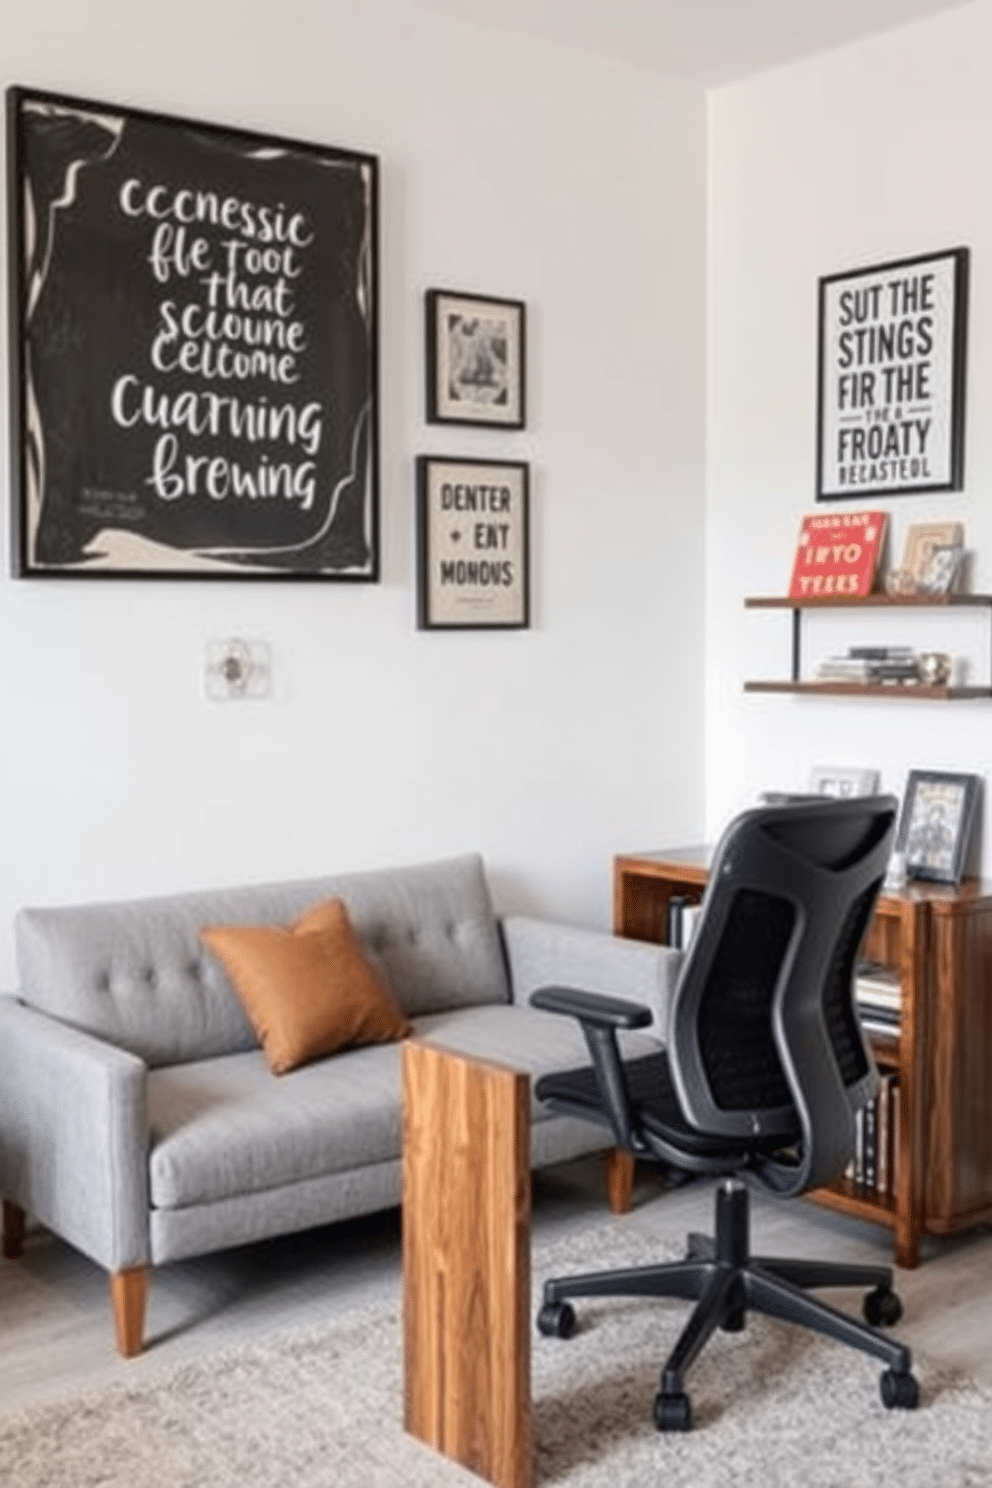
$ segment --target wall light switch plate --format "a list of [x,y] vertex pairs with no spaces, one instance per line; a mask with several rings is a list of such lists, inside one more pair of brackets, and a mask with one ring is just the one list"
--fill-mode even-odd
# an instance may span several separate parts
[[263,641],[236,637],[207,642],[204,675],[205,694],[208,698],[220,701],[267,698],[271,690],[271,661],[269,644]]

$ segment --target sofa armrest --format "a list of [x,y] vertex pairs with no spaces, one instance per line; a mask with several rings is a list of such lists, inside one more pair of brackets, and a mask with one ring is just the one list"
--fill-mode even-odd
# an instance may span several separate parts
[[149,1262],[148,1121],[146,1107],[146,1066],[139,1058],[6,996],[0,996],[0,1193],[111,1272]]
[[501,922],[510,975],[513,1002],[526,1006],[535,991],[551,986],[563,986],[582,991],[618,997],[644,1004],[652,1013],[652,1033],[664,1042],[667,1038],[671,997],[681,969],[685,953],[661,945],[619,937],[607,933],[516,915],[505,917]]

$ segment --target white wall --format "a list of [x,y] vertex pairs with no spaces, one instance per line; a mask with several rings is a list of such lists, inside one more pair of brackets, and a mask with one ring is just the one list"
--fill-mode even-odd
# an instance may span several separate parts
[[[20,903],[73,901],[409,861],[472,848],[486,854],[501,903],[607,924],[613,852],[700,836],[703,804],[701,645],[704,296],[704,111],[702,95],[663,90],[647,75],[561,48],[461,26],[403,0],[281,0],[172,0],[168,7],[143,0],[3,0],[2,80],[379,153],[381,159],[382,583],[377,586],[12,581],[4,549],[0,588],[0,988],[14,981],[10,920]],[[522,633],[418,634],[413,625],[412,460],[421,451],[520,457],[532,461],[533,629]],[[430,284],[522,297],[528,303],[530,423],[524,434],[429,429],[423,421],[421,295]],[[236,634],[271,642],[275,693],[269,702],[222,705],[201,700],[201,653],[206,639]]]
[[[801,516],[815,510],[817,279],[822,275],[961,245],[971,247],[965,489],[950,496],[908,495],[883,499],[897,562],[908,524],[945,517],[961,520],[974,558],[971,589],[992,592],[992,384],[992,193],[987,186],[992,130],[992,3],[981,3],[711,94],[708,109],[709,233],[707,658],[707,811],[709,832],[765,787],[802,788],[813,763],[870,765],[881,769],[884,787],[900,793],[910,767],[988,772],[992,704],[841,700],[742,694],[743,678],[789,675],[789,614],[743,612],[744,595],[786,593]],[[968,655],[975,671],[989,675],[988,617],[892,614],[811,616],[806,626],[809,658],[862,641],[930,645]],[[820,505],[820,513],[874,506],[875,497]],[[992,843],[985,827],[984,872],[992,872]]]

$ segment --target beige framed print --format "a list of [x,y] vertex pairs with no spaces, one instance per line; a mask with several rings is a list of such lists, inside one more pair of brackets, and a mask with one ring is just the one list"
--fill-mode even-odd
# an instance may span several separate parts
[[920,585],[931,566],[931,561],[936,550],[961,549],[964,541],[964,525],[956,520],[911,524],[907,530],[904,546],[902,568],[911,575],[915,585]]
[[525,424],[525,307],[522,301],[489,297],[433,288],[426,294],[427,421],[520,429]]
[[418,623],[420,629],[473,629],[526,628],[529,623],[529,471],[526,463],[420,456],[417,463]]

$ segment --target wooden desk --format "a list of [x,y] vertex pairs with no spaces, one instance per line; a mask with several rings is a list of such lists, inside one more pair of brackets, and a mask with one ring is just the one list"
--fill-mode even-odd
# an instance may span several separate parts
[[407,1431],[502,1488],[532,1488],[532,1460],[530,1373],[530,1104],[528,1075],[501,1066],[468,1058],[411,1038],[403,1045],[403,1240],[405,1423]]
[[[902,892],[880,896],[864,947],[867,955],[898,970],[902,987],[902,1027],[898,1037],[871,1040],[879,1068],[897,1076],[899,1093],[895,1139],[896,1180],[892,1192],[882,1194],[845,1179],[810,1196],[821,1204],[893,1228],[897,1264],[911,1268],[918,1263],[921,1234],[945,1235],[992,1219],[992,883],[971,879],[956,887],[915,881]],[[693,847],[617,856],[614,861],[614,932],[659,943],[665,941],[669,900],[674,893],[699,901],[707,881],[710,848]]]

